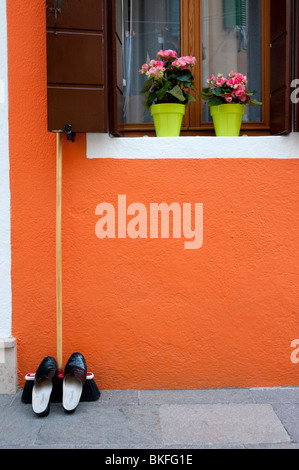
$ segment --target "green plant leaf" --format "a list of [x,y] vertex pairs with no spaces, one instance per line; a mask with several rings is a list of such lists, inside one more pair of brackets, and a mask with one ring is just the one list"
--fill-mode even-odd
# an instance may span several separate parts
[[153,79],[151,79],[147,80],[144,84],[144,86],[142,90],[141,89],[141,93],[145,93],[148,92],[153,84]]
[[193,77],[190,71],[191,70],[183,70],[178,73],[177,78],[183,83],[192,83],[193,81]]
[[163,99],[168,90],[169,86],[169,85],[168,81],[166,81],[163,87],[156,92],[157,96],[157,97],[159,100]]
[[262,102],[260,102],[255,99],[251,99],[249,103],[250,106],[257,106],[262,105]]
[[222,104],[222,102],[220,98],[214,97],[208,102],[209,107],[210,106],[218,106]]
[[149,109],[152,104],[153,104],[157,97],[156,94],[156,92],[147,92],[144,96],[144,107],[145,105],[146,109]]
[[214,89],[213,89],[212,93],[217,96],[220,96],[226,93],[226,91],[224,89],[220,88],[216,88]]
[[173,82],[175,83],[179,82],[180,83],[186,88],[191,88],[193,84],[194,79],[192,74],[190,70],[184,69],[186,70],[173,70],[170,75],[169,73],[168,79]]
[[188,93],[187,96],[187,105],[192,104],[190,103],[196,102],[196,99],[192,95]]
[[181,88],[177,85],[172,89],[167,92],[169,93],[177,99],[182,102],[186,100],[186,99],[183,93]]
[[211,99],[212,96],[211,93],[208,93],[203,90],[199,95],[200,98],[206,101],[207,100]]

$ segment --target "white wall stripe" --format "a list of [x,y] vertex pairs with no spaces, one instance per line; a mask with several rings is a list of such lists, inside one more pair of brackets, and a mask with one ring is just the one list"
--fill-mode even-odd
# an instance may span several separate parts
[[287,136],[235,137],[187,137],[165,138],[119,138],[111,137],[107,134],[96,134],[87,134],[87,158],[139,159],[212,159],[216,158],[285,159],[295,159],[299,158],[299,133],[294,133]]
[[0,5],[0,242],[0,334],[0,338],[7,338],[11,336],[11,250],[10,227],[10,195],[9,170],[8,109],[8,89],[7,66],[7,31],[6,8],[6,0],[1,0]]

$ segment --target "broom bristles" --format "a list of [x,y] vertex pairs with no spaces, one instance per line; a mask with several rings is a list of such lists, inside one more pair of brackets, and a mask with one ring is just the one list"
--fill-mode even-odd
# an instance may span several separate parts
[[[94,380],[95,379],[88,378],[85,382],[83,386],[80,402],[86,402],[97,401],[100,397],[100,392]],[[54,384],[50,399],[50,402],[55,403],[62,403],[63,385],[63,374],[60,374]],[[22,402],[26,404],[32,404],[32,392],[34,384],[34,380],[29,380],[27,379],[23,390],[22,397]]]
[[24,386],[22,394],[21,401],[26,404],[32,403],[32,392],[34,384],[34,381],[28,380],[26,380],[25,386]]
[[85,402],[96,401],[98,400],[100,396],[100,392],[93,378],[88,380],[86,380],[83,386],[83,388],[80,400],[81,402]]

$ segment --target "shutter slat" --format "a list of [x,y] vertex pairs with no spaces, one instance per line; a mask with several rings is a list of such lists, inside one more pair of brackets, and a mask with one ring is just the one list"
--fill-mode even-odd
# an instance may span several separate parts
[[[105,79],[104,78],[104,39],[103,34],[81,34],[60,32],[55,35],[47,32],[47,40],[49,47],[52,52],[48,57],[48,83],[63,83],[100,85],[104,86]],[[62,67],[57,67],[57,63],[65,65]]]
[[104,20],[105,15],[104,8],[104,2],[100,0],[61,0],[62,7],[56,0],[46,0],[46,20],[48,28],[55,28],[55,14],[50,11],[56,7],[61,11],[57,13],[57,17],[56,28],[61,29],[97,30],[103,30],[105,21]]

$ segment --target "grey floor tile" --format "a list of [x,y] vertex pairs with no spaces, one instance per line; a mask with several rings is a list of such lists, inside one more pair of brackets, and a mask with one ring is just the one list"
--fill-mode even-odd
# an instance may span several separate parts
[[158,408],[154,406],[139,406],[121,405],[117,406],[97,405],[91,406],[82,403],[73,415],[66,415],[56,404],[56,412],[54,412],[45,420],[36,440],[36,445],[45,445],[51,442],[51,445],[72,446],[78,447],[87,446],[95,446],[111,448],[121,448],[128,447],[137,448],[141,445],[146,448],[161,444],[162,441],[161,436]]
[[15,398],[15,396],[13,395],[0,394],[0,407],[2,406],[6,407],[11,405]]
[[209,390],[204,389],[200,390],[140,390],[140,404],[201,404],[224,403],[255,403],[249,390],[245,389],[221,389]]
[[283,425],[288,433],[292,441],[299,444],[299,404],[273,404],[273,408],[278,417],[281,421]]
[[285,449],[286,450],[294,450],[299,449],[299,444],[293,443],[277,443],[275,444],[264,444],[252,445],[248,445],[244,446],[244,448],[249,449],[257,449],[274,450],[278,449],[281,450]]
[[277,403],[299,403],[299,387],[279,387],[275,388],[256,388],[250,389],[255,402],[258,403],[268,403],[272,404]]
[[101,390],[101,395],[100,399],[101,403],[106,403],[110,405],[138,405],[138,391],[136,390],[103,390],[102,392]]
[[25,405],[23,406],[9,406],[4,408],[1,412],[0,439],[0,446],[20,446],[22,447],[32,445],[33,445],[42,426],[42,420],[38,419],[33,413],[30,405]]
[[290,438],[270,405],[234,404],[220,404],[216,405],[162,405],[160,408],[160,416],[164,444],[247,444],[276,443],[289,442]]

